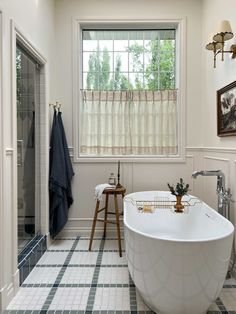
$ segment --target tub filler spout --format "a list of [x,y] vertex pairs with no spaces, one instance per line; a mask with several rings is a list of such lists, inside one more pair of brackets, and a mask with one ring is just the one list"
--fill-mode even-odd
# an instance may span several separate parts
[[192,175],[192,176],[195,180],[199,175],[204,176],[217,176],[217,192],[225,192],[225,177],[224,173],[220,170],[203,170],[201,171],[194,171]]
[[192,176],[195,180],[199,175],[204,176],[217,176],[217,188],[216,190],[218,198],[218,212],[228,219],[230,218],[229,207],[230,200],[232,195],[231,196],[230,189],[225,189],[225,177],[224,173],[220,170],[204,170],[200,171],[193,171]]

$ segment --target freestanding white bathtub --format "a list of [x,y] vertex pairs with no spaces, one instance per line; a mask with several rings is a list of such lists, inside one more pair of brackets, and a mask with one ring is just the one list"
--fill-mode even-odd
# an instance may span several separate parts
[[155,312],[169,314],[200,314],[205,313],[209,307],[219,295],[225,279],[230,258],[232,245],[234,228],[231,223],[203,202],[191,202],[192,196],[185,196],[184,200],[197,204],[188,207],[186,213],[175,213],[173,209],[167,208],[157,209],[152,213],[139,212],[136,205],[137,200],[151,201],[164,198],[175,199],[169,192],[161,192],[149,191],[129,194],[124,198],[124,212],[125,242],[129,271],[136,287],[147,305]]

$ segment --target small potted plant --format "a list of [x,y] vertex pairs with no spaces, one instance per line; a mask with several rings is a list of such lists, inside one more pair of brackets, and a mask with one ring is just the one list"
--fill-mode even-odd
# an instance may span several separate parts
[[179,179],[181,180],[177,183],[175,188],[168,183],[167,184],[171,193],[171,194],[176,196],[176,204],[174,205],[175,211],[176,212],[183,212],[183,209],[184,207],[181,202],[182,196],[186,195],[189,190],[189,184],[185,184],[182,178]]

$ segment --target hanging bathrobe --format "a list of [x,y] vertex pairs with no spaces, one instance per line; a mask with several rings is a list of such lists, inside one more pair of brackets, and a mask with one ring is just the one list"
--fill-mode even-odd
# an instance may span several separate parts
[[68,203],[68,178],[65,152],[62,138],[62,134],[61,129],[56,110],[54,110],[53,124],[52,127],[50,146],[50,162],[49,185],[50,209],[50,233],[53,238],[62,230],[66,223],[68,219],[68,209],[71,204],[71,202]]

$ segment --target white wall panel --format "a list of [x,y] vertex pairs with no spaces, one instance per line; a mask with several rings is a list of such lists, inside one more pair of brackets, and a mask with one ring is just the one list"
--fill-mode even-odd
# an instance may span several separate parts
[[[224,137],[224,138],[217,137],[216,116],[216,91],[221,88],[236,80],[235,74],[236,68],[236,59],[231,59],[230,54],[225,54],[225,61],[222,63],[220,53],[217,57],[217,62],[215,70],[213,67],[213,52],[205,49],[205,45],[210,42],[210,33],[216,34],[219,23],[223,20],[229,20],[234,34],[236,33],[236,22],[235,18],[236,2],[233,0],[227,0],[227,2],[223,0],[203,0],[202,41],[202,71],[203,75],[202,86],[203,95],[202,104],[202,115],[204,135],[203,141],[205,147],[228,148],[235,148],[235,137],[233,136]],[[226,42],[225,46],[225,50],[229,50],[230,46],[236,42],[234,38]]]
[[[229,182],[230,164],[230,160],[228,159],[212,156],[206,155],[202,158],[204,158],[204,170],[221,170],[225,175],[225,182],[226,188],[229,187]],[[203,177],[204,185],[204,200],[206,200],[210,206],[211,206],[216,209],[217,209],[217,199],[216,194],[217,182],[217,178],[216,176],[210,177],[205,176],[207,177]]]
[[[52,79],[53,73],[54,47],[54,0],[26,0],[22,1],[8,0],[0,0],[0,7],[4,14],[3,29],[3,49],[0,54],[3,64],[0,68],[2,76],[1,82],[4,91],[2,99],[3,107],[1,113],[4,118],[1,124],[1,134],[3,137],[1,144],[2,169],[1,170],[3,184],[1,185],[3,190],[1,211],[1,222],[4,226],[1,240],[3,243],[0,255],[3,260],[1,264],[3,268],[3,274],[0,281],[0,293],[3,297],[0,303],[0,313],[3,310],[16,292],[18,287],[17,250],[16,228],[17,224],[16,191],[16,175],[13,173],[16,166],[16,129],[13,124],[15,117],[14,100],[13,93],[15,78],[12,76],[14,64],[13,55],[12,26],[17,25],[28,41],[32,43],[34,47],[44,55],[48,62],[46,72],[46,101],[47,105],[46,112],[48,117],[48,103],[55,100],[53,93],[54,80]],[[48,151],[48,142],[49,128],[47,118],[44,119],[47,121],[44,127],[44,150]],[[47,183],[47,179],[48,161],[42,173]],[[48,191],[44,192],[45,205],[47,206],[47,199]],[[46,212],[44,215],[48,221],[48,208],[44,207]]]
[[[95,206],[96,201],[94,197],[94,189],[97,184],[103,183],[107,183],[110,172],[117,173],[117,163],[107,164],[101,163],[95,164],[76,164],[75,171],[75,176],[73,179],[73,189],[74,203],[69,212],[69,220],[65,228],[63,234],[80,234],[85,232],[90,233]],[[186,159],[186,163],[170,164],[167,166],[166,164],[146,163],[121,163],[121,184],[126,187],[128,193],[144,190],[167,190],[167,182],[174,183],[181,177],[190,184],[191,194],[194,194],[193,181],[191,175],[194,169],[194,155],[188,155]],[[113,197],[110,198],[110,206],[114,208]],[[120,197],[119,205],[121,209],[122,206]],[[98,229],[101,228],[101,224],[98,224]]]
[[[230,171],[230,187],[232,195],[231,210],[231,220],[234,221],[235,226],[236,224],[236,160],[233,160],[232,163],[232,171]],[[235,156],[234,157],[235,159]]]
[[[236,197],[236,183],[235,154],[236,140],[235,136],[221,137],[217,137],[217,117],[216,94],[217,90],[234,81],[235,81],[236,59],[231,59],[230,54],[226,54],[224,63],[221,61],[220,55],[217,56],[217,62],[215,70],[213,67],[213,53],[204,48],[206,44],[210,41],[210,34],[216,34],[219,23],[223,20],[229,20],[234,34],[236,33],[236,23],[235,18],[236,2],[233,0],[228,0],[227,3],[223,0],[203,0],[202,23],[202,104],[203,138],[203,146],[205,151],[204,166],[208,169],[214,169],[217,167],[225,172],[226,176],[226,185],[231,189],[232,195],[232,200],[235,201]],[[216,206],[216,195],[215,191],[216,185],[216,180],[207,178],[205,182],[204,191],[204,199],[213,206]],[[235,223],[235,202],[231,202],[231,221]],[[228,50],[231,44],[235,44],[235,38],[226,42],[225,49]]]

